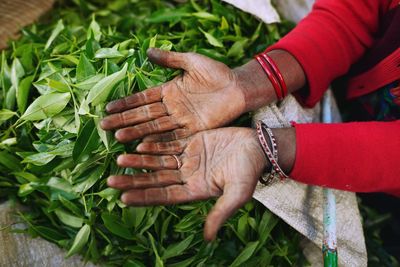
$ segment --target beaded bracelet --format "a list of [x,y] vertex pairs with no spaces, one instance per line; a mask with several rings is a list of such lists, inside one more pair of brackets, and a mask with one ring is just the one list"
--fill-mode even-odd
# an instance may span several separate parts
[[269,65],[276,76],[277,77],[282,91],[281,92],[282,98],[285,98],[287,95],[287,87],[282,74],[276,64],[273,60],[268,54],[264,52],[262,55],[265,60]]
[[[269,174],[266,178],[263,175],[260,179],[260,183],[268,185],[274,178],[280,178],[281,180],[288,177],[281,168],[278,163],[278,151],[275,137],[272,131],[266,124],[261,121],[256,122],[256,127],[260,143],[267,158],[271,164],[272,168]],[[271,143],[272,151],[270,148],[265,138],[264,129],[268,136]]]
[[[273,155],[273,151],[272,154],[269,150],[269,148],[264,135],[262,132],[262,127],[260,122],[257,122],[256,125],[257,132],[260,143],[264,152],[267,156],[267,159],[270,161],[269,157]],[[259,180],[262,184],[267,185],[275,178],[275,174],[274,176],[275,171],[271,163],[271,169],[265,171],[269,173],[268,174],[264,176],[264,174],[261,176]],[[269,152],[271,155],[268,156]]]
[[256,55],[255,57],[256,59],[262,67],[267,76],[271,83],[275,91],[277,97],[279,101],[283,100],[282,92],[280,86],[279,82],[274,74],[270,69],[270,68],[261,55]]

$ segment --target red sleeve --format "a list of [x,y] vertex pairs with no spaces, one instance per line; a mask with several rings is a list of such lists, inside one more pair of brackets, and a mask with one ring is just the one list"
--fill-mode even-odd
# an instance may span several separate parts
[[336,124],[295,124],[296,132],[296,160],[290,176],[294,179],[304,183],[357,192],[386,192],[400,196],[400,120],[392,122],[359,122]]
[[317,0],[311,13],[298,24],[298,26],[276,44],[268,48],[267,51],[278,49],[286,50],[294,56],[302,66],[306,74],[308,82],[308,86],[295,94],[299,101],[310,108],[318,102],[330,83],[336,78],[343,75],[349,71],[350,66],[360,58],[366,49],[372,45],[373,41],[373,35],[378,31],[379,19],[384,12],[389,8],[390,0]]

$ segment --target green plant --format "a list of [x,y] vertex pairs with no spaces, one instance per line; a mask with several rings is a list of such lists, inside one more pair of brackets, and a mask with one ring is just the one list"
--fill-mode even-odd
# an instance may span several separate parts
[[[146,50],[150,47],[180,51],[195,51],[234,66],[240,65],[284,34],[290,28],[286,23],[266,26],[250,16],[216,0],[175,4],[169,1],[137,1],[133,0],[95,1],[59,1],[56,7],[43,22],[23,29],[21,38],[11,44],[10,48],[2,52],[0,74],[0,196],[17,199],[30,208],[28,212],[19,214],[28,226],[27,231],[34,236],[40,236],[68,250],[68,256],[79,253],[89,260],[111,266],[214,266],[267,265],[290,266],[302,259],[298,248],[299,234],[289,238],[294,233],[261,205],[252,200],[227,222],[221,231],[221,238],[212,243],[202,241],[202,222],[213,202],[209,201],[169,207],[125,207],[119,200],[119,192],[106,186],[105,180],[109,174],[134,173],[142,170],[120,169],[115,163],[115,157],[121,153],[132,151],[136,144],[123,145],[116,142],[110,134],[102,131],[98,125],[107,101],[119,98],[164,82],[179,74],[179,71],[154,66],[146,58]],[[246,121],[245,117],[236,123]]]

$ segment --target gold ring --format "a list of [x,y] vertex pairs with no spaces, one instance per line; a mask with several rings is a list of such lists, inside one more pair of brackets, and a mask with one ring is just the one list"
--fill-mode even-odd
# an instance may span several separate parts
[[175,155],[172,155],[176,161],[177,163],[177,169],[180,169],[182,165],[182,163],[180,159]]

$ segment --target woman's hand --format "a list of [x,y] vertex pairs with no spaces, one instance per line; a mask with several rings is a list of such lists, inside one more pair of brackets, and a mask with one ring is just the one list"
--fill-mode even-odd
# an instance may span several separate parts
[[[213,240],[222,224],[238,209],[251,198],[258,180],[266,166],[267,161],[260,144],[255,130],[247,128],[222,128],[220,129],[200,132],[190,138],[161,143],[145,142],[138,145],[137,151],[144,154],[128,154],[119,156],[117,162],[120,167],[142,168],[154,170],[154,172],[131,175],[123,175],[111,176],[108,180],[108,185],[124,191],[121,198],[125,204],[139,206],[150,205],[173,204],[207,199],[214,197],[220,197],[208,216],[205,225],[204,236],[206,240]],[[176,155],[177,159],[171,155]]]
[[202,130],[217,128],[230,122],[246,111],[245,96],[237,75],[234,71],[222,63],[195,53],[185,53],[169,52],[151,48],[148,52],[148,56],[151,61],[162,66],[183,69],[183,74],[164,84],[110,103],[106,106],[107,112],[113,113],[102,120],[101,127],[106,130],[118,129],[115,134],[117,140],[121,142],[128,142],[152,134],[169,132],[160,136],[161,140],[168,141],[184,138]]

